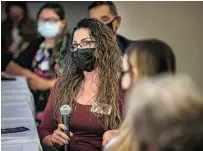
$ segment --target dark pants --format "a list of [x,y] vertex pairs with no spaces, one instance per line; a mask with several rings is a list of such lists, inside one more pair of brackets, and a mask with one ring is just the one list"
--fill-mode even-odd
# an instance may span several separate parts
[[64,151],[63,147],[62,147],[59,149],[55,147],[43,144],[42,145],[43,151]]
[[10,53],[1,53],[1,71],[5,71],[7,66],[12,59],[13,57],[14,56]]

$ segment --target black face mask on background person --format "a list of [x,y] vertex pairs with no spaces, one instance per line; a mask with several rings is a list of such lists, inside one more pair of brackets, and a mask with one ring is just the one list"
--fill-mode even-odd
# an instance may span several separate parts
[[72,54],[72,58],[76,63],[78,67],[80,70],[90,72],[94,70],[95,66],[96,59],[93,53],[93,50],[94,52],[95,48],[86,48],[84,49],[77,49],[77,51],[74,51]]
[[106,25],[110,27],[115,34],[115,32],[113,28],[113,23],[117,18],[116,16],[113,20],[106,24]]

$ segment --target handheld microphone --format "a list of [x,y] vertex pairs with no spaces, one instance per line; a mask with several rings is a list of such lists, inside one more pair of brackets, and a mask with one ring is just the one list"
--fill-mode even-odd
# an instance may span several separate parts
[[[62,105],[60,109],[62,124],[64,124],[67,128],[67,130],[64,130],[65,134],[70,138],[70,114],[72,109],[71,108],[69,105],[63,105],[63,107]],[[69,149],[70,147],[70,141],[69,143],[64,145],[64,151],[67,151],[71,149]]]

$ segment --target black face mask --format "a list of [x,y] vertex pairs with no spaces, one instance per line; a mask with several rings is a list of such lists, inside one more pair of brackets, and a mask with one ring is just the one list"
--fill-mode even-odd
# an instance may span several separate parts
[[85,49],[77,49],[77,51],[73,52],[72,57],[72,58],[76,63],[80,70],[90,72],[94,70],[96,59],[93,53],[93,50],[95,50],[95,48],[87,48]]
[[113,22],[111,21],[111,22],[105,25],[109,26],[113,31]]
[[110,27],[115,34],[113,27],[113,23],[117,18],[116,16],[112,21],[107,24],[106,25]]

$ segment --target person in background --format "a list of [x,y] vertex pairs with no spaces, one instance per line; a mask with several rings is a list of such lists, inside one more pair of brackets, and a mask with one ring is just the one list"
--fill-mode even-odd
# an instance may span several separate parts
[[139,79],[143,77],[150,76],[156,76],[157,74],[161,74],[167,72],[175,73],[176,71],[176,61],[175,56],[173,51],[170,47],[169,45],[162,41],[157,39],[144,39],[142,40],[138,40],[132,43],[129,47],[126,53],[123,58],[122,71],[123,74],[121,82],[121,87],[125,90],[126,90],[130,87],[131,83],[135,82]]
[[88,10],[89,16],[90,18],[94,18],[107,25],[111,28],[115,35],[120,49],[123,53],[124,54],[126,50],[126,49],[132,41],[118,34],[117,35],[117,31],[119,27],[121,22],[121,18],[118,13],[117,10],[117,9],[114,3],[110,1],[96,1],[89,5]]
[[[127,91],[126,94],[130,93],[131,91],[130,87],[137,83],[140,79],[147,77],[155,77],[162,74],[168,73],[175,74],[176,70],[175,56],[174,55],[172,50],[166,43],[156,39],[144,39],[142,40],[138,40],[132,43],[127,50],[127,51],[123,58],[123,62],[122,67],[124,74],[124,75],[121,80],[122,81],[122,85],[121,85],[124,90]],[[116,137],[111,139],[110,142],[105,146],[106,150],[104,151],[132,151],[132,124],[130,119],[126,116],[124,120],[120,126],[119,131]],[[128,108],[126,108],[125,113],[128,114],[128,112],[130,112]],[[129,100],[125,98],[125,102]],[[136,101],[140,101],[138,100],[133,100]]]
[[1,24],[1,56],[2,62],[1,60],[2,66],[1,71],[5,71],[6,67],[7,66],[9,62],[13,57],[17,57],[18,54],[28,46],[29,42],[37,38],[38,34],[37,33],[36,23],[29,17],[28,10],[26,4],[26,2],[19,2],[16,1],[12,2],[5,2],[5,9],[7,17]]
[[[63,76],[58,81],[53,89],[49,98],[39,130],[39,135],[42,143],[50,146],[54,146],[59,148],[65,144],[70,140],[70,151],[100,151],[103,145],[107,142],[109,138],[116,133],[122,119],[123,107],[123,94],[119,86],[119,81],[121,69],[120,67],[122,54],[117,44],[115,36],[113,36],[112,30],[102,23],[94,19],[81,19],[73,31],[72,36],[72,40],[69,52],[64,59],[64,69]],[[72,108],[72,112],[70,115],[70,130],[72,133],[70,139],[64,132],[66,126],[61,123],[60,107],[65,104],[67,104]]]
[[203,99],[202,94],[199,90],[196,85],[190,77],[184,74],[179,74],[177,75],[167,75],[149,79],[145,79],[135,86],[133,87],[131,92],[128,97],[128,103],[126,107],[133,112],[128,113],[130,121],[132,121],[132,127],[133,143],[134,151],[203,151]]
[[26,77],[34,95],[37,111],[43,111],[46,105],[48,98],[50,89],[52,88],[55,83],[55,77],[56,69],[58,72],[58,61],[59,57],[63,57],[62,55],[66,50],[68,43],[69,37],[67,33],[67,22],[65,17],[65,13],[63,9],[59,4],[55,3],[45,3],[39,11],[38,16],[37,14],[38,31],[42,37],[31,42],[27,48],[15,59],[9,63],[7,67],[6,72],[13,75],[21,75]]

